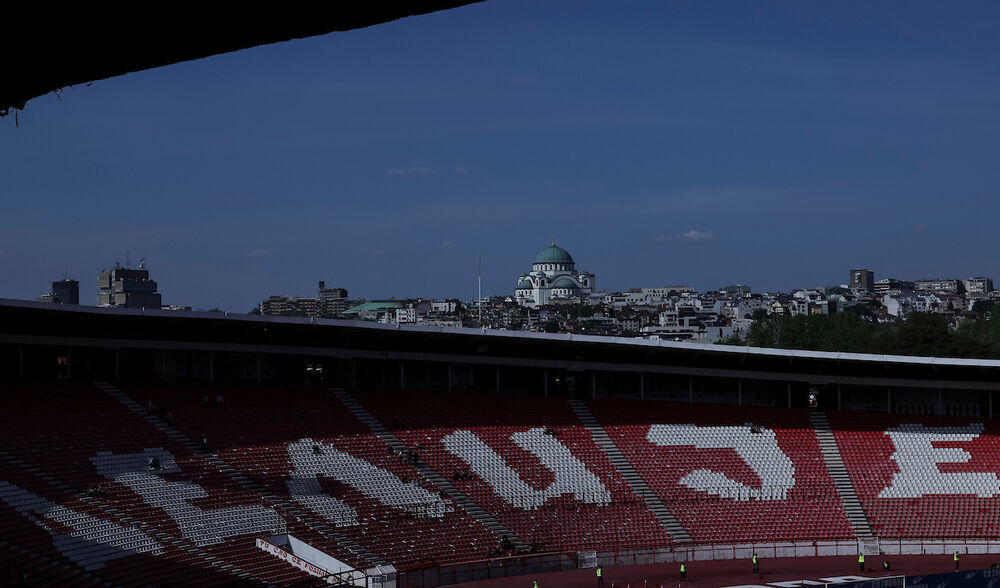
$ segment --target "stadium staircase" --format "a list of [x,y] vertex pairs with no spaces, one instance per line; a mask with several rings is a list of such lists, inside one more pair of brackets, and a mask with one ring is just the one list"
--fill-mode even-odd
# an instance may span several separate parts
[[810,410],[809,417],[825,463],[843,503],[847,518],[853,530],[859,541],[859,547],[863,549],[866,555],[878,555],[880,550],[877,537],[873,534],[868,519],[851,481],[828,419],[824,411],[817,410]]
[[[202,560],[208,569],[217,568],[222,571],[252,582],[267,584],[264,580],[246,571],[204,551],[186,541],[170,535],[143,521],[139,520],[112,506],[81,491],[35,466],[29,462],[0,448],[0,456],[11,464],[46,482],[51,486],[85,503],[95,507],[125,526],[138,529],[147,535]],[[80,568],[73,568],[78,574],[88,578],[96,578],[92,574]],[[112,582],[104,581],[104,585],[113,586]],[[144,569],[143,574],[148,575],[149,569]]]
[[640,476],[614,443],[592,413],[582,401],[573,399],[567,402],[580,421],[600,448],[605,452],[611,462],[633,490],[645,503],[664,527],[676,543],[690,543],[692,538],[641,476]]
[[249,491],[261,496],[279,510],[291,515],[325,537],[335,541],[343,548],[367,562],[369,567],[387,566],[389,563],[351,539],[345,536],[326,523],[320,521],[300,508],[286,501],[259,483],[239,471],[210,451],[204,448],[153,414],[149,414],[144,407],[114,386],[106,382],[96,382],[97,387],[168,436],[203,458],[219,471]]
[[[445,492],[457,504],[483,525],[497,536],[498,540],[505,536],[519,552],[525,550],[526,544],[519,536],[504,525],[495,517],[463,493],[448,480],[422,460],[417,459],[415,467],[424,478]],[[362,406],[344,389],[334,388],[330,390],[335,396],[356,418],[367,426],[394,451],[401,454],[407,451],[406,445]]]

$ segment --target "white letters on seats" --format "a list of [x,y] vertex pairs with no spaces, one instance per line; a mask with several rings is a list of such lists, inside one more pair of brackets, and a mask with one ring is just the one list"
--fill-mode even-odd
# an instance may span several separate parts
[[791,460],[778,445],[774,431],[769,429],[760,429],[759,433],[752,432],[749,423],[743,426],[711,426],[701,427],[691,424],[664,424],[652,425],[647,434],[647,441],[659,446],[693,446],[699,449],[713,449],[732,448],[761,479],[762,488],[754,488],[734,480],[722,473],[698,468],[681,478],[680,482],[689,488],[740,501],[753,499],[762,500],[786,500],[788,491],[795,485],[795,469]]
[[[127,486],[140,495],[148,504],[164,509],[178,525],[183,536],[199,546],[221,543],[226,537],[257,533],[281,533],[285,531],[285,523],[273,509],[257,505],[238,506],[208,510],[193,505],[188,501],[208,496],[206,492],[200,485],[185,481],[176,482],[165,479],[158,474],[178,473],[182,471],[177,465],[171,453],[161,448],[145,449],[143,453],[114,455],[110,452],[99,452],[91,460],[100,474]],[[160,469],[150,470],[148,465],[150,458],[159,459]]]
[[[140,530],[124,526],[58,505],[17,486],[0,479],[0,499],[50,534],[56,548],[67,558],[88,570],[93,570],[104,566],[105,562],[138,553],[162,554],[162,546]],[[71,529],[68,533],[62,533],[52,526],[53,521]],[[17,538],[7,537],[12,540]]]
[[[307,437],[287,447],[294,469],[290,474],[287,485],[294,499],[338,526],[358,525],[357,513],[352,507],[323,492],[317,475],[323,475],[349,485],[368,496],[377,500],[388,506],[423,516],[441,517],[452,509],[440,496],[412,483],[407,483],[389,472],[327,444],[317,443]],[[314,449],[314,445],[320,450],[318,454]]]
[[472,471],[492,486],[495,492],[510,504],[528,510],[538,508],[551,498],[571,493],[580,501],[604,505],[610,504],[611,498],[610,493],[596,475],[591,472],[562,444],[551,435],[544,434],[544,428],[533,428],[527,431],[514,433],[510,438],[520,447],[536,456],[546,468],[553,473],[555,480],[543,490],[536,490],[528,484],[490,447],[469,430],[456,430],[441,440],[446,450],[466,462]]
[[886,430],[885,434],[889,436],[895,448],[891,458],[898,465],[899,471],[894,474],[891,484],[880,492],[879,498],[917,498],[928,494],[975,495],[984,499],[1000,494],[1000,480],[994,472],[941,472],[938,465],[944,463],[967,463],[972,456],[965,450],[955,447],[946,448],[933,446],[935,442],[967,442],[976,439],[983,430],[982,423],[972,423],[966,427],[925,427],[920,424],[905,424]]

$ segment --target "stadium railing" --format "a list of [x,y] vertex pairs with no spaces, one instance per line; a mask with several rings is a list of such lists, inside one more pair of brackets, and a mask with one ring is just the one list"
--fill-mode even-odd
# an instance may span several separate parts
[[[610,551],[597,551],[595,564],[605,566],[627,566],[694,561],[748,559],[755,553],[762,559],[793,557],[812,557],[858,555],[858,541],[815,541],[808,542],[744,543],[680,545],[669,548]],[[420,570],[411,570],[400,574],[398,588],[413,588],[442,585],[589,567],[579,565],[581,553],[544,553],[471,561],[437,566]],[[883,539],[881,545],[885,555],[951,554],[957,551],[961,554],[1000,554],[1000,542],[980,539],[952,540]],[[857,588],[893,588],[906,586],[899,579],[897,583],[877,584],[859,584]],[[878,580],[895,581],[895,576]]]

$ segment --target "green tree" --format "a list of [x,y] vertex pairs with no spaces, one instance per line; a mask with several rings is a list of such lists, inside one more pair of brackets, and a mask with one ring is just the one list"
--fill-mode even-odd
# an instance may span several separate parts
[[953,352],[953,347],[947,321],[942,315],[919,312],[912,312],[905,321],[897,321],[892,327],[880,333],[874,342],[874,352],[905,355],[948,356]]
[[775,336],[775,332],[777,317],[773,318],[764,318],[753,322],[748,332],[746,339],[746,344],[751,346],[760,347],[776,347]]
[[852,313],[857,315],[867,321],[874,322],[877,318],[877,317],[871,306],[867,304],[858,303],[844,308],[844,313]]

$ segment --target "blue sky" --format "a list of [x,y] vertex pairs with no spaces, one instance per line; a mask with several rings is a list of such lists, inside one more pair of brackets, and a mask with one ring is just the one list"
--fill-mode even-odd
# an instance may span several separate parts
[[270,294],[313,295],[317,280],[348,288],[353,297],[475,296],[477,256],[482,255],[486,293],[504,294],[552,237],[573,254],[579,267],[596,273],[600,289],[687,283],[702,289],[738,282],[773,290],[844,283],[850,267],[874,267],[877,278],[992,276],[999,280],[996,221],[1000,212],[1000,17],[997,3],[606,2],[489,0],[483,3],[355,31],[267,46],[96,82],[30,101],[16,128],[12,116],[0,122],[0,297],[35,298],[68,267],[86,305],[96,303],[96,273],[126,257],[146,257],[167,303],[245,311]]

